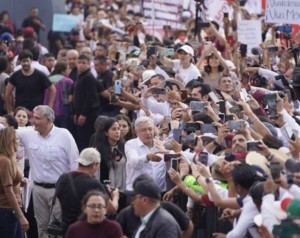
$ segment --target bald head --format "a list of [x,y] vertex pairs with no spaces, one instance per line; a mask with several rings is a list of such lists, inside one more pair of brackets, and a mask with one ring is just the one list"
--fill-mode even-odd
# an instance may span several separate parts
[[77,50],[71,49],[73,50],[69,50],[66,55],[68,67],[71,69],[77,68],[76,67],[76,63],[77,59],[79,56],[79,54]]

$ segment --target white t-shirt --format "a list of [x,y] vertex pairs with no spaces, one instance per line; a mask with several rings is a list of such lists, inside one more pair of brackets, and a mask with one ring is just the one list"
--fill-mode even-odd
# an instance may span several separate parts
[[201,76],[200,72],[197,67],[193,64],[191,64],[189,68],[184,69],[180,63],[180,61],[178,60],[173,60],[173,69],[179,77],[183,79],[183,82],[185,86],[190,80],[196,79],[200,76]]

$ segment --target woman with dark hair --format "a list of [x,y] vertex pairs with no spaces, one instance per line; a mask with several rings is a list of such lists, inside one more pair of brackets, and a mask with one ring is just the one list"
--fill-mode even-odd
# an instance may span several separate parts
[[107,207],[108,198],[102,193],[96,190],[92,190],[87,193],[84,197],[82,201],[82,211],[83,213],[79,221],[75,223],[70,226],[65,237],[68,238],[80,238],[84,237],[91,238],[104,237],[119,238],[123,237],[123,233],[119,223],[113,221],[106,218],[105,217],[107,211],[106,207]]
[[134,138],[135,137],[133,128],[129,118],[126,115],[120,114],[115,117],[119,124],[120,125],[121,137],[125,142],[129,140]]
[[11,127],[0,130],[0,188],[0,237],[7,238],[20,238],[24,237],[24,233],[29,229],[29,224],[22,212],[21,207],[22,205],[20,191],[20,187],[22,180],[22,174],[19,168],[15,159],[16,153],[18,146],[18,142],[15,130]]
[[103,123],[103,124],[96,132],[95,139],[91,146],[96,147],[100,153],[102,158],[100,166],[100,181],[103,182],[109,179],[111,187],[118,188],[122,193],[125,189],[126,185],[126,169],[125,167],[126,163],[126,159],[124,149],[124,142],[121,136],[120,126],[117,120],[113,118],[107,118]]
[[[56,94],[55,99],[53,106],[53,109],[55,113],[55,119],[54,124],[59,127],[67,128],[68,126],[68,121],[70,113],[70,107],[68,97],[68,93],[69,89],[73,83],[73,82],[74,81],[67,77],[67,63],[64,61],[58,61],[55,66],[49,78],[51,82],[55,85],[56,90]],[[48,91],[47,89],[45,96],[44,104],[46,105],[48,104],[49,96]]]
[[207,64],[206,64],[201,72],[202,78],[204,79],[204,83],[208,84],[214,89],[218,88],[218,84],[221,77],[224,71],[224,70],[228,68],[225,61],[220,54],[213,45],[207,45],[201,57],[197,63],[197,66],[200,67],[202,60],[206,58],[207,62]]

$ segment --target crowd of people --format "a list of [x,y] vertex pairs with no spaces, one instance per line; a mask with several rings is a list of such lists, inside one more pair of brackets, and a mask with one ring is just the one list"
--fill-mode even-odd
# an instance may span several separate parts
[[[142,13],[141,1],[69,0],[66,4],[66,14],[80,16],[81,22],[68,33],[57,32],[47,29],[37,8],[33,7],[21,26],[16,26],[11,20],[7,11],[0,12],[0,238],[90,237],[125,238],[191,237],[240,238],[244,237],[285,238],[300,237],[300,70],[299,66],[300,34],[290,25],[266,24],[263,15],[250,14],[238,1],[229,1],[222,24],[212,21],[198,23],[192,18],[182,18],[183,29],[173,29],[169,26],[161,27],[161,37],[151,34]],[[251,49],[236,38],[239,20],[262,20],[262,43]],[[48,46],[42,45],[39,40],[40,30],[48,30]]]

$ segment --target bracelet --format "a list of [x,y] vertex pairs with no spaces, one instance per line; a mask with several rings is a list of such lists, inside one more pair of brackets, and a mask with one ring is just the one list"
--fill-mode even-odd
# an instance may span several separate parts
[[199,177],[201,177],[201,175],[198,175],[196,178],[196,182],[197,182]]

